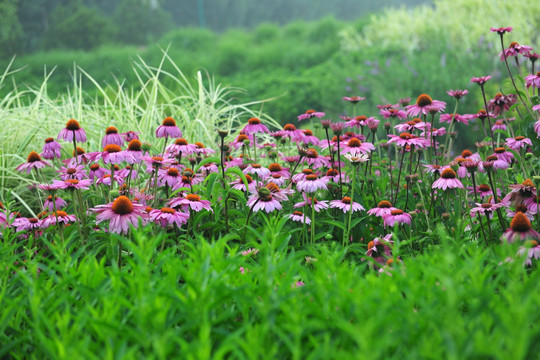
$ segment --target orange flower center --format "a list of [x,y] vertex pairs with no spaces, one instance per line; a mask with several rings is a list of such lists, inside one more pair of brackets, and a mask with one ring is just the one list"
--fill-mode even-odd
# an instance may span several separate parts
[[133,205],[131,201],[125,196],[122,195],[115,199],[112,205],[112,209],[114,213],[121,215],[130,214],[133,210]]
[[469,150],[465,149],[466,150],[463,150],[461,155],[464,159],[465,158],[472,156],[472,152]]
[[76,173],[77,171],[77,169],[75,168],[68,168],[66,172],[67,174],[72,175]]
[[162,207],[160,211],[164,213],[170,214],[174,214],[176,211],[174,209],[166,207]]
[[237,141],[238,142],[242,142],[246,140],[249,140],[248,136],[244,134],[240,134],[239,136],[238,134]]
[[352,199],[349,197],[343,197],[342,200],[343,203],[347,204],[351,204]]
[[309,169],[305,169],[301,171],[303,172],[302,173],[306,175],[308,175],[313,174],[313,170]]
[[389,201],[383,200],[378,203],[378,208],[388,208],[392,207],[391,203]]
[[179,171],[175,168],[169,168],[167,172],[167,173],[169,176],[178,177],[179,175]]
[[248,184],[252,183],[253,180],[251,176],[249,175],[245,175],[246,179]]
[[50,143],[54,141],[54,138],[50,137],[45,139],[45,143]]
[[27,162],[29,163],[38,162],[36,161],[41,161],[41,157],[40,156],[37,152],[33,151],[31,151],[27,158]]
[[176,121],[171,117],[167,117],[163,120],[162,125],[167,126],[176,126]]
[[196,148],[203,149],[206,147],[200,142],[195,142],[195,145],[198,147]]
[[253,117],[248,120],[248,124],[253,125],[261,124],[261,123],[260,119],[256,118]]
[[479,184],[479,190],[482,192],[486,192],[491,190],[489,189],[491,189],[489,185],[485,184],[481,184],[480,186]]
[[360,140],[356,138],[353,138],[348,141],[348,146],[351,147],[359,147],[361,146],[361,142]]
[[112,153],[116,153],[122,151],[121,147],[115,144],[108,144],[110,145],[106,145],[103,150],[105,152]]
[[270,192],[275,193],[280,191],[279,187],[274,183],[272,181],[265,186]]
[[534,187],[534,183],[530,180],[532,179],[527,179],[523,181],[522,184],[523,186]]
[[511,222],[510,227],[513,231],[520,232],[524,233],[528,231],[532,228],[530,220],[527,217],[523,212],[517,212]]
[[188,143],[186,139],[180,138],[176,140],[175,139],[175,144],[178,145],[188,145]]
[[308,129],[303,129],[305,130],[302,130],[305,135],[308,136],[313,136],[313,132],[312,131]]
[[316,150],[314,149],[309,149],[307,152],[307,157],[310,158],[317,158],[318,156],[318,154]]
[[90,170],[95,171],[99,169],[100,168],[99,164],[93,164],[91,165],[90,166]]
[[262,167],[260,164],[252,164],[252,168],[258,169]]
[[523,136],[519,136],[515,137],[516,138],[514,139],[519,141],[525,139],[525,137]]
[[303,213],[299,211],[294,211],[293,214],[299,216],[303,216]]
[[84,149],[80,147],[76,147],[76,149],[77,155],[81,155],[85,154],[85,150]]
[[391,215],[399,215],[403,214],[403,211],[399,209],[395,209],[397,210],[392,210],[391,213]]
[[277,172],[282,170],[282,168],[279,164],[275,163],[273,163],[269,165],[268,168],[271,172]]
[[399,135],[400,138],[406,140],[413,138],[413,137],[414,136],[409,133],[403,133]]
[[68,215],[65,211],[59,210],[55,213],[57,215],[55,216],[62,217],[67,217]]
[[313,181],[317,180],[317,175],[313,174],[308,175],[306,176],[306,180]]
[[107,128],[105,132],[106,132],[107,136],[109,134],[116,134],[118,133],[118,129],[116,127],[112,126],[111,126]]
[[284,130],[288,131],[292,131],[296,130],[296,127],[294,125],[290,124],[287,124],[284,126]]
[[495,149],[495,153],[500,154],[504,153],[507,150],[503,147],[499,147]]
[[65,181],[70,184],[75,185],[79,184],[79,181],[76,179],[69,179]]
[[305,113],[308,114],[314,114],[316,111],[312,109],[307,110]]
[[449,168],[446,169],[442,171],[441,177],[444,179],[454,179],[456,178],[456,174],[455,171]]
[[417,99],[416,104],[421,107],[424,107],[432,104],[433,100],[432,99],[429,95],[425,94],[421,94]]
[[128,149],[131,151],[141,151],[142,149],[142,144],[139,140],[135,139],[134,139],[130,141],[128,145]]
[[188,194],[186,197],[187,200],[192,201],[200,201],[200,197],[198,195],[194,194]]
[[80,129],[80,125],[78,121],[74,119],[70,119],[66,124],[66,129],[70,130],[75,131]]

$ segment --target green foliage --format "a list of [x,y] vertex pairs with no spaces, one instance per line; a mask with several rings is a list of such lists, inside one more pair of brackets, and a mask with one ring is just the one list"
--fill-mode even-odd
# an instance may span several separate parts
[[21,26],[16,17],[17,11],[18,0],[7,0],[0,2],[0,19],[3,19],[0,23],[0,47],[2,50],[0,53],[0,58],[8,57],[12,54],[20,50],[20,40],[23,34]]
[[[508,245],[495,249],[480,250],[474,243],[457,243],[443,230],[439,233],[445,244],[423,255],[406,259],[385,274],[369,271],[369,262],[361,262],[353,247],[345,249],[331,241],[299,252],[286,251],[293,236],[280,217],[266,220],[260,240],[240,246],[232,236],[211,240],[198,237],[189,242],[181,241],[163,252],[158,251],[165,233],[156,234],[149,229],[135,231],[131,240],[112,235],[79,249],[59,241],[47,242],[47,252],[22,251],[12,235],[5,233],[0,252],[6,271],[1,272],[0,357],[74,358],[84,353],[86,358],[172,358],[182,354],[182,358],[402,358],[409,359],[428,358],[490,359],[533,358],[539,350],[537,346],[540,292],[540,269],[523,269],[520,256],[513,262],[504,262],[508,256],[514,257],[517,247]],[[123,246],[125,262],[120,270],[114,261],[119,240]],[[260,249],[257,254],[241,255],[248,246]],[[297,288],[297,280],[305,284]]]

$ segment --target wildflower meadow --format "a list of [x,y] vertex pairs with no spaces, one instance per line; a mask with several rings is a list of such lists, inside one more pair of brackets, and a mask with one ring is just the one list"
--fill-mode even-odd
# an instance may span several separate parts
[[[33,90],[33,101],[26,101],[25,92],[13,89],[0,102],[3,120],[0,207],[0,358],[111,359],[291,358],[296,359],[400,358],[423,359],[527,359],[538,358],[540,330],[540,193],[540,73],[535,66],[539,56],[532,47],[515,42],[511,27],[485,29],[501,45],[489,55],[508,71],[499,85],[490,74],[469,74],[470,80],[438,94],[416,93],[371,108],[362,104],[370,94],[326,94],[342,99],[343,115],[332,119],[320,108],[290,115],[284,125],[264,112],[263,102],[234,103],[234,89],[219,86],[199,73],[193,86],[178,67],[174,73],[163,70],[163,63],[175,64],[165,51],[160,66],[140,65],[137,75],[142,86],[138,90],[97,88],[97,97],[86,99],[76,78],[68,96],[49,98],[45,87]],[[462,99],[473,96],[480,106],[474,114],[461,111]],[[181,93],[166,86],[163,77],[181,89]],[[2,85],[10,74],[9,67],[0,79]]]

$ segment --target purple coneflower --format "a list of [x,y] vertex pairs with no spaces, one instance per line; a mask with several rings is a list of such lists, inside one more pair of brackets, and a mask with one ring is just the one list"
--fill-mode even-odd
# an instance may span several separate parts
[[45,139],[45,143],[43,147],[43,152],[42,154],[43,158],[50,160],[56,158],[60,158],[61,154],[60,149],[63,147],[51,137]]
[[446,92],[448,93],[447,94],[453,97],[457,100],[461,99],[463,97],[470,92],[467,90],[450,90]]
[[213,212],[211,205],[211,202],[207,200],[202,200],[198,195],[194,194],[187,194],[184,198],[180,197],[174,198],[169,201],[168,205],[173,208],[180,207],[184,210],[192,210],[198,212],[204,210],[202,209]]
[[501,237],[501,240],[505,240],[509,243],[512,243],[516,240],[524,240],[528,239],[533,240],[540,240],[540,234],[536,231],[532,229],[531,222],[523,212],[517,212],[511,222],[510,226]]
[[85,130],[81,128],[79,122],[74,119],[70,119],[66,124],[65,128],[61,130],[57,137],[58,140],[64,140],[68,142],[72,142],[74,138],[78,143],[87,141]]
[[[447,103],[437,100],[433,100],[429,95],[425,94],[421,94],[417,99],[416,104],[407,106],[406,108],[406,112],[408,116],[416,116],[421,113],[425,115],[429,113],[430,111],[434,111],[439,112],[445,109]],[[432,109],[427,109],[428,105],[432,107]]]
[[500,35],[502,35],[507,32],[512,32],[513,28],[511,27],[501,27],[497,28],[491,27],[490,30],[492,32],[496,32]]
[[538,241],[534,240],[531,240],[527,242],[525,246],[520,247],[517,253],[518,256],[522,256],[526,253],[527,256],[524,262],[524,265],[531,266],[532,266],[532,262],[533,258],[535,260],[540,259],[540,246]]
[[382,217],[391,213],[391,211],[396,210],[389,201],[385,200],[378,202],[378,206],[367,211],[368,216],[369,215],[373,215],[377,217]]
[[385,119],[392,118],[396,118],[402,120],[406,120],[407,118],[407,114],[405,111],[397,109],[384,109],[380,111],[380,113]]
[[423,130],[430,127],[430,124],[428,123],[423,122],[420,118],[415,118],[410,121],[398,124],[393,127],[399,132],[411,132],[415,130],[415,129],[422,130]]
[[267,187],[263,187],[258,190],[256,194],[252,195],[248,200],[246,204],[254,213],[260,210],[263,210],[269,213],[275,210],[282,210],[282,205],[278,200],[272,196],[271,192]]
[[459,122],[468,125],[470,119],[475,118],[475,116],[473,115],[467,114],[463,115],[457,114],[442,114],[440,117],[440,122],[448,122],[446,123]]
[[368,249],[366,252],[366,256],[371,257],[378,263],[382,265],[386,264],[387,258],[391,258],[392,256],[391,246],[394,242],[391,240],[392,234],[388,234],[382,238],[378,237],[368,243]]
[[100,167],[100,165],[98,164],[91,164],[90,167],[88,177],[93,180],[101,178],[109,172],[107,169]]
[[511,42],[508,48],[503,50],[500,54],[499,52],[500,60],[503,61],[509,57],[514,57],[518,55],[519,54],[528,54],[532,51],[532,47],[524,45],[520,45],[519,43],[515,42]]
[[119,135],[123,136],[125,142],[129,143],[130,142],[133,140],[139,140],[139,136],[140,132],[130,131],[126,131],[128,132],[122,133]]
[[107,134],[103,137],[102,142],[102,148],[110,144],[114,144],[120,146],[124,145],[124,140],[120,135],[117,128],[113,126],[107,127],[107,128],[105,132]]
[[271,171],[259,164],[250,164],[247,168],[243,170],[244,175],[245,174],[255,174],[259,176],[261,178],[265,178],[271,175]]
[[514,138],[507,138],[505,144],[508,148],[513,150],[518,151],[522,148],[526,148],[528,146],[532,146],[532,144],[531,140],[523,136],[518,136]]
[[43,168],[47,166],[51,166],[51,164],[41,159],[40,155],[37,152],[33,151],[28,155],[27,160],[28,161],[16,167],[16,170],[21,171],[21,172],[26,170],[27,174],[29,174],[33,168],[37,170],[41,168]]
[[375,150],[375,148],[372,143],[366,142],[361,142],[359,139],[355,138],[350,138],[352,139],[348,140],[341,150],[342,155],[343,154],[347,153],[351,153],[355,154],[360,153],[366,154],[370,152]]
[[[361,211],[365,210],[363,206],[358,203],[354,202],[351,198],[346,196],[347,197],[344,197],[340,200],[333,200],[329,202],[330,206],[330,208],[336,208],[340,209],[345,213],[346,213],[352,210],[353,213],[357,211]],[[352,203],[352,208],[351,205],[351,201]]]
[[470,211],[471,216],[476,216],[476,214],[485,215],[489,216],[491,218],[493,217],[493,213],[499,208],[504,207],[504,205],[500,203],[495,204],[489,203],[476,203],[477,207],[472,208]]
[[297,115],[298,121],[300,121],[314,117],[322,118],[322,117],[326,114],[322,112],[318,112],[314,110],[310,109],[311,110],[307,110],[305,113],[298,116]]
[[532,74],[525,77],[526,87],[528,88],[531,86],[538,88],[540,88],[540,71],[535,74]]
[[302,191],[310,193],[315,192],[318,190],[327,190],[326,179],[323,178],[319,179],[317,175],[313,174],[309,174],[311,175],[306,175],[304,180],[300,180],[297,184],[297,189],[298,191]]
[[314,136],[312,131],[308,129],[302,129],[304,136],[303,138],[299,139],[302,143],[307,144],[312,144],[316,146],[319,146],[320,144],[320,140],[315,136]]
[[352,103],[353,104],[355,104],[361,101],[366,99],[366,97],[354,96],[350,97],[343,97],[342,100],[348,101]]
[[77,219],[75,215],[68,215],[65,211],[59,210],[55,213],[52,213],[43,219],[41,224],[43,228],[47,228],[52,225],[56,225],[58,223],[62,223],[66,224],[77,221]]
[[455,171],[450,168],[447,168],[442,171],[440,178],[435,181],[432,186],[433,189],[441,189],[443,190],[455,188],[463,188],[463,185],[460,180],[456,178],[457,176]]
[[67,189],[71,190],[76,189],[89,189],[92,183],[92,180],[88,179],[79,180],[75,179],[68,179],[63,181],[53,180],[53,182],[52,187],[56,189]]
[[171,117],[166,117],[163,121],[161,126],[158,127],[156,131],[156,137],[159,138],[165,137],[178,138],[182,137],[182,133],[180,129],[176,126],[176,121]]
[[48,212],[53,212],[56,206],[56,209],[60,209],[66,206],[66,202],[61,198],[57,196],[53,195],[49,195],[45,201],[43,207],[43,209],[50,211]]
[[313,206],[315,211],[319,212],[324,209],[327,209],[329,205],[328,206],[328,201],[319,201],[315,198],[311,197],[309,197],[304,193],[302,193],[302,194],[304,201],[294,204],[293,208],[299,208],[304,206],[308,206],[309,207]]
[[304,160],[308,165],[312,165],[313,168],[316,169],[330,165],[329,164],[329,162],[327,158],[323,156],[319,156],[317,151],[314,149],[308,149],[304,158]]
[[261,132],[265,133],[269,133],[269,131],[267,127],[261,123],[261,120],[257,118],[253,117],[248,120],[248,123],[241,131],[246,134],[249,135]]
[[207,148],[200,142],[195,142],[194,144],[197,148],[196,150],[197,154],[205,155],[209,155],[215,153],[215,150],[211,149],[212,148]]
[[367,117],[363,115],[362,115],[351,118],[346,118],[349,119],[345,122],[345,126],[348,127],[355,127],[359,129],[366,125]]
[[129,225],[133,225],[136,229],[138,227],[140,218],[143,222],[147,219],[147,215],[145,211],[145,205],[133,202],[125,196],[121,195],[112,202],[104,205],[99,205],[91,209],[90,210],[96,213],[96,224],[108,220],[110,221],[108,229],[110,232],[126,234],[129,229]]
[[483,86],[486,82],[490,80],[492,76],[490,75],[486,76],[480,77],[472,77],[470,81],[478,84],[481,86]]
[[412,220],[412,216],[400,209],[395,209],[390,212],[390,214],[386,214],[382,216],[383,218],[383,227],[388,227],[386,226],[392,227],[396,224],[406,224],[410,225]]
[[250,175],[245,175],[247,182],[247,189],[243,180],[240,178],[237,180],[230,183],[231,186],[232,184],[232,188],[243,191],[248,191],[252,192],[255,191],[256,184],[253,180]]
[[95,158],[95,161],[102,159],[105,164],[119,164],[127,160],[127,159],[131,159],[131,155],[122,150],[120,146],[115,144],[105,145],[102,152]]
[[149,217],[151,221],[160,224],[164,229],[168,225],[176,224],[179,228],[184,224],[186,224],[189,218],[189,215],[181,211],[177,211],[174,209],[165,207],[160,209],[154,209],[149,212]]
[[293,213],[289,215],[289,217],[292,221],[299,222],[303,223],[308,225],[311,224],[311,219],[301,212],[299,211],[294,211]]
[[496,116],[500,115],[504,111],[509,111],[510,107],[516,103],[517,103],[517,96],[514,94],[503,95],[502,93],[497,93],[494,98],[489,100],[487,107],[487,110],[491,112]]
[[413,145],[418,148],[422,148],[430,146],[431,142],[427,139],[416,136],[409,133],[401,133],[399,136],[390,134],[387,136],[390,138],[387,143],[389,144],[395,142],[397,146],[402,146],[404,147]]

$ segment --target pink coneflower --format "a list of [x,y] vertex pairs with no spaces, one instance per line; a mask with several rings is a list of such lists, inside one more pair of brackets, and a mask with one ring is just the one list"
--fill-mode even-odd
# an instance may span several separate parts
[[[486,184],[479,184],[476,189],[476,193],[482,198],[487,196],[491,196],[493,195],[493,191],[492,191],[490,186]],[[468,187],[469,193],[470,194],[474,194],[474,188],[472,187]],[[501,190],[497,188],[497,193],[499,197],[501,194]]]
[[139,140],[139,136],[140,132],[130,131],[128,131],[120,134],[123,138],[125,142],[129,143],[130,142],[133,140]]
[[197,147],[196,151],[198,154],[205,155],[209,155],[215,153],[215,150],[211,149],[212,148],[207,148],[200,142],[196,142],[193,144]]
[[318,112],[314,110],[310,109],[311,110],[307,110],[305,113],[298,116],[297,115],[298,121],[306,120],[304,119],[309,119],[314,117],[321,118],[326,114],[322,112]]
[[111,126],[107,128],[105,132],[106,134],[102,140],[102,148],[110,144],[114,144],[119,146],[123,146],[124,144],[124,140],[120,135],[117,128],[113,126]]
[[406,97],[404,98],[400,98],[398,102],[399,102],[399,103],[402,107],[406,107],[411,102],[411,98],[410,97]]
[[503,61],[507,58],[518,56],[518,54],[528,54],[532,51],[532,47],[524,45],[521,45],[516,42],[511,42],[508,48],[503,50],[500,54],[499,52],[500,60]]
[[496,149],[495,147],[495,151],[494,155],[500,160],[503,160],[509,164],[511,164],[514,157],[513,153],[509,151],[507,151],[505,147],[497,147]]
[[186,224],[189,218],[189,214],[187,214],[181,211],[177,211],[174,209],[166,207],[159,209],[154,209],[149,212],[149,217],[151,221],[157,223],[165,228],[169,225],[176,224],[179,228],[184,224]]
[[540,104],[536,104],[538,105],[534,105],[532,108],[533,111],[539,111],[540,113]]
[[111,144],[105,146],[100,154],[96,156],[95,161],[102,159],[105,164],[119,164],[128,160],[126,159],[131,159],[131,155],[122,150],[120,146],[115,144]]
[[462,124],[468,125],[470,119],[475,118],[475,116],[473,115],[467,114],[463,115],[457,114],[442,114],[440,117],[440,122],[443,122],[452,123],[452,121],[457,122],[464,123]]
[[525,77],[525,79],[526,87],[528,88],[532,86],[538,88],[540,88],[540,71],[535,74],[532,74]]
[[104,205],[99,205],[91,209],[90,210],[96,213],[96,225],[106,220],[110,220],[108,230],[114,233],[121,233],[126,234],[129,229],[129,225],[133,225],[136,229],[139,224],[139,219],[144,222],[147,218],[147,215],[145,211],[145,205],[133,202],[125,196],[121,195],[112,202]]
[[267,187],[263,187],[258,190],[256,194],[252,195],[248,200],[246,204],[254,213],[260,210],[263,210],[269,213],[275,210],[282,210],[282,205],[278,200],[272,196],[271,192]]
[[469,91],[467,90],[450,90],[446,92],[448,95],[453,97],[457,100],[461,99],[463,97],[469,93]]
[[329,162],[327,158],[323,156],[319,156],[317,151],[314,149],[308,149],[304,158],[304,160],[308,165],[312,165],[313,168],[316,169],[330,165],[329,164]]
[[173,208],[180,207],[185,211],[190,209],[197,212],[204,210],[202,209],[213,212],[210,201],[206,200],[201,200],[200,196],[193,194],[187,194],[184,198],[180,197],[174,198],[169,201],[168,205]]
[[426,123],[422,121],[418,118],[415,118],[410,121],[398,124],[393,127],[399,132],[409,132],[413,131],[417,129],[419,130],[423,130],[430,127],[430,124]]
[[[446,128],[444,127],[440,127],[442,128],[431,128],[427,130],[427,135],[430,137],[442,136],[446,134]],[[426,131],[423,131],[420,135],[421,137],[425,137],[426,133]]]
[[532,229],[531,222],[523,212],[517,212],[511,222],[510,226],[501,237],[501,240],[506,240],[509,244],[517,240],[524,240],[528,239],[533,240],[540,240],[540,234]]
[[506,131],[507,127],[506,126],[503,122],[502,120],[496,120],[492,126],[492,131],[501,130]]
[[528,266],[532,266],[532,260],[535,260],[540,259],[540,246],[538,241],[534,240],[529,240],[531,241],[526,242],[526,245],[519,248],[517,255],[520,256],[527,255],[525,261],[524,260],[524,265]]
[[332,123],[331,122],[330,127],[335,135],[340,136],[343,132],[344,126],[345,128],[345,123],[341,122],[337,122],[339,123]]
[[307,144],[312,144],[319,147],[320,141],[316,136],[314,136],[312,131],[308,129],[302,129],[304,136],[303,138],[299,139],[302,143]]
[[248,248],[248,249],[241,252],[241,255],[244,256],[254,256],[258,254],[259,253],[259,249],[253,248]]
[[99,164],[94,164],[90,165],[90,168],[88,176],[90,179],[94,180],[97,178],[99,179],[108,173],[108,170],[99,166]]
[[365,123],[366,125],[372,132],[376,132],[378,127],[380,123],[380,120],[373,117],[369,117],[371,118],[366,119]]
[[337,168],[332,168],[328,170],[327,171],[325,177],[327,181],[331,181],[335,183],[339,183],[340,179],[341,178],[342,183],[347,183],[349,182],[349,178],[346,174],[342,173],[340,174]]
[[77,219],[75,215],[68,215],[65,211],[59,210],[55,213],[52,213],[43,219],[41,224],[43,228],[47,228],[52,225],[56,225],[57,223],[61,223],[66,224],[77,221]]
[[447,168],[442,171],[440,178],[433,183],[432,188],[435,189],[441,189],[443,190],[455,188],[463,188],[463,185],[460,180],[456,178],[457,176],[455,171],[450,168]]
[[532,146],[532,144],[531,140],[523,136],[518,136],[514,138],[507,138],[506,141],[505,145],[510,149],[515,150],[513,151],[518,151],[523,148],[527,148],[527,146]]
[[500,35],[502,35],[507,32],[512,32],[513,28],[511,27],[501,27],[497,28],[491,27],[490,30],[492,32],[496,32]]
[[280,132],[281,136],[287,138],[288,138],[292,141],[297,141],[303,138],[304,136],[303,132],[302,131],[297,129],[294,125],[290,124],[286,124]]
[[271,182],[267,183],[264,187],[269,190],[271,195],[277,200],[281,202],[282,201],[286,201],[288,200],[288,196],[294,193],[294,189],[293,191],[290,186],[286,188],[282,189],[278,187],[275,183]]
[[39,220],[38,218],[31,218],[22,217],[14,219],[11,225],[16,228],[17,233],[18,232],[23,231],[34,231],[43,228],[43,220]]
[[[111,183],[111,174],[107,174],[95,181],[96,185],[104,185],[110,187]],[[117,173],[119,172],[115,172],[114,175],[114,180],[117,184],[121,185],[124,183],[124,179]]]
[[278,186],[284,186],[286,183],[288,179],[280,174],[276,173],[273,173],[271,176],[266,178],[265,181],[268,183],[272,182],[276,184]]
[[382,238],[378,237],[368,243],[368,249],[366,252],[366,256],[371,257],[378,263],[382,265],[386,264],[387,258],[391,258],[392,256],[391,246],[394,242],[391,240],[392,234],[388,234]]
[[308,174],[309,175],[315,174],[315,172],[311,169],[303,169],[301,172],[292,176],[292,181],[293,183],[297,183],[300,181],[306,180],[305,179]]
[[60,158],[61,154],[60,149],[63,147],[51,137],[45,139],[45,143],[43,147],[43,152],[42,154],[43,158],[47,159],[51,159]]
[[288,170],[283,168],[277,163],[272,163],[268,165],[268,169],[271,173],[271,175],[278,174],[282,176],[282,177],[289,178],[290,176],[290,174]]
[[235,181],[230,183],[230,184],[234,190],[235,189],[243,191],[255,191],[256,184],[253,180],[250,175],[245,175],[247,182],[248,186],[246,189],[246,185],[240,177],[239,179]]
[[146,162],[148,166],[147,170],[150,172],[154,169],[156,169],[164,166],[168,166],[174,162],[175,162],[175,159],[169,158],[164,158],[160,156],[142,156],[141,159],[142,160]]
[[247,168],[243,170],[244,175],[245,174],[255,174],[259,176],[261,178],[265,178],[271,175],[271,171],[259,164],[250,164]]
[[26,171],[28,175],[33,169],[39,170],[37,169],[43,168],[47,166],[51,166],[51,164],[41,159],[40,155],[37,152],[33,151],[28,155],[27,160],[28,161],[16,167],[17,172],[18,171]]
[[369,215],[373,215],[377,217],[382,217],[391,213],[391,211],[396,210],[389,201],[383,200],[378,203],[377,207],[371,209],[367,211],[368,216]]
[[182,175],[178,169],[172,167],[168,168],[162,168],[158,170],[158,186],[164,186],[166,185],[174,190],[178,189],[178,185],[181,181]]
[[503,199],[502,202],[505,204],[511,204],[514,206],[518,205],[522,203],[529,198],[534,198],[537,194],[537,190],[534,184],[530,179],[526,179],[520,184],[512,184],[508,186],[511,190]]
[[405,111],[397,109],[384,109],[380,111],[380,113],[385,119],[392,118],[396,118],[402,120],[406,120],[407,118],[407,114]]
[[253,117],[248,120],[248,123],[241,131],[246,134],[249,135],[261,132],[265,133],[269,133],[269,131],[267,127],[261,123],[261,120],[257,118]]
[[288,216],[292,221],[299,222],[303,223],[308,225],[311,224],[311,219],[301,212],[299,211],[294,211],[293,213]]
[[524,204],[527,208],[527,211],[533,214],[536,214],[538,210],[538,202],[539,204],[540,202],[540,195],[538,196],[534,196],[527,198],[523,201],[523,206]]
[[[540,138],[540,117],[534,124],[534,130],[536,133],[538,138],[539,136]],[[540,111],[540,106],[538,110]]]
[[237,136],[236,141],[232,141],[229,145],[237,150],[246,144],[247,141],[247,146],[252,146],[253,142],[253,135],[249,136],[245,134],[241,133]]
[[396,143],[396,145],[405,147],[408,146],[415,146],[418,148],[422,148],[430,146],[430,141],[424,138],[418,137],[409,133],[401,133],[399,136],[390,134],[387,136],[391,139],[386,143]]
[[383,227],[388,227],[386,226],[392,227],[396,224],[406,224],[410,225],[412,220],[412,216],[402,210],[398,209],[397,209],[390,211],[390,214],[386,214],[382,216],[383,218]]
[[165,138],[169,137],[174,138],[180,138],[182,137],[182,133],[180,129],[176,126],[176,121],[171,117],[166,117],[163,121],[161,126],[158,127],[156,131],[156,137],[159,138],[165,137]]
[[365,126],[365,122],[368,118],[366,116],[362,115],[351,118],[346,118],[349,119],[345,122],[345,126],[348,127],[355,127],[359,129],[364,126]]
[[366,97],[354,96],[350,97],[343,97],[342,100],[348,101],[352,103],[352,104],[356,104],[361,101],[366,99]]
[[62,180],[73,179],[81,180],[88,177],[84,169],[85,169],[85,165],[75,165],[77,166],[67,167],[61,167],[61,169],[56,172],[60,173],[60,177]]
[[45,201],[43,207],[43,209],[50,211],[48,212],[53,212],[56,205],[56,209],[60,209],[66,206],[66,202],[61,198],[57,196],[53,195],[49,195]]
[[302,191],[310,193],[315,192],[318,190],[327,190],[326,179],[322,178],[323,179],[319,179],[315,174],[306,175],[306,176],[304,180],[300,180],[297,184],[297,189],[298,191]]
[[[525,214],[530,221],[533,221],[534,217],[536,213],[536,208],[535,206],[534,211],[529,211],[529,208],[523,203],[524,204],[517,205],[515,209],[515,211],[510,208],[506,207],[506,213],[507,217],[512,218],[514,217],[517,212],[521,212]],[[501,205],[503,205],[504,206],[505,205],[501,203]]]
[[356,154],[360,153],[367,154],[375,150],[375,148],[372,143],[366,142],[362,143],[359,139],[355,138],[351,138],[344,146],[341,150],[341,154],[350,153]]
[[479,77],[472,77],[470,81],[478,84],[481,86],[482,86],[493,77],[490,75],[487,76]]
[[143,155],[142,143],[137,139],[132,139],[128,144],[128,148],[125,150],[126,156],[127,154],[126,161],[131,164],[140,163]]
[[497,93],[494,98],[489,100],[489,102],[487,106],[487,110],[491,112],[496,116],[500,115],[504,111],[509,111],[510,107],[516,103],[517,103],[517,96],[514,94],[503,95],[502,93]]
[[72,142],[74,138],[78,143],[87,141],[85,130],[81,128],[79,122],[71,118],[66,124],[65,128],[61,130],[57,137],[57,140],[64,140],[68,142]]
[[92,183],[92,180],[88,179],[79,180],[75,179],[68,179],[63,181],[53,180],[53,182],[52,187],[56,189],[70,189],[68,190],[77,189],[89,189]]
[[[354,202],[351,198],[346,196],[347,197],[344,197],[340,200],[333,200],[329,202],[330,208],[336,208],[340,209],[345,213],[349,212],[352,210],[353,213],[357,211],[361,211],[365,210],[363,206],[358,203]],[[351,204],[352,202],[352,206],[351,208]]]
[[[445,109],[447,103],[437,100],[433,100],[429,95],[425,94],[421,94],[417,99],[416,104],[407,106],[406,108],[406,112],[408,116],[416,116],[421,113],[425,115],[429,113],[429,111],[434,111],[439,112]],[[426,109],[429,105],[433,109]]]
[[440,175],[444,169],[448,168],[448,166],[443,166],[435,164],[429,164],[425,165],[421,165],[426,168],[426,173],[430,173],[436,175]]
[[495,204],[489,203],[476,203],[477,207],[472,208],[470,211],[471,216],[476,216],[476,214],[485,215],[489,216],[490,218],[493,217],[493,213],[499,208],[505,207],[504,206],[504,205],[500,203]]
[[298,208],[306,206],[310,207],[313,205],[315,212],[319,212],[324,209],[327,209],[329,205],[328,206],[328,201],[319,201],[315,198],[311,197],[309,197],[304,193],[302,193],[302,194],[304,201],[294,204],[293,208]]

